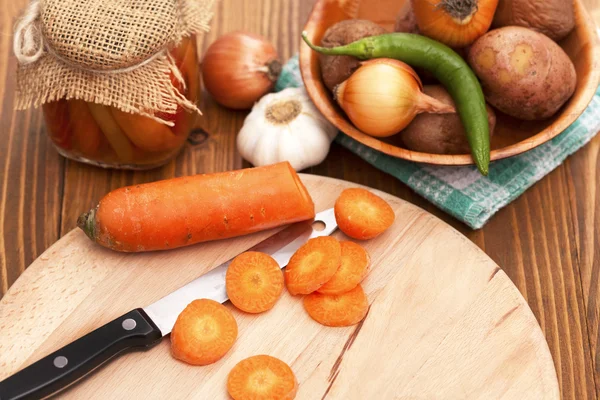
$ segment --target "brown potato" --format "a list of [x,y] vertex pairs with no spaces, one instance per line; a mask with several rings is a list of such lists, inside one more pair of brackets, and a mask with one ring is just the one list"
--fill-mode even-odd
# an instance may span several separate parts
[[406,1],[397,16],[394,29],[395,32],[415,33],[419,33],[419,31],[415,15],[414,14],[411,1]]
[[[330,27],[326,32],[321,42],[321,46],[329,48],[348,44],[365,37],[380,35],[387,32],[384,28],[370,21],[353,19],[342,21]],[[360,62],[357,58],[349,56],[334,56],[320,55],[321,73],[325,84],[331,92],[334,87],[347,79],[359,67]]]
[[493,27],[516,26],[523,26],[540,32],[557,41],[565,37],[568,33],[572,31],[575,25],[574,5],[573,0],[499,0],[493,23]]
[[[441,114],[423,113],[416,116],[414,120],[403,130],[399,134],[403,142],[408,149],[427,153],[440,154],[470,154],[470,148],[467,141],[463,125],[458,114],[454,113],[448,114]],[[446,104],[455,105],[450,95],[442,85],[426,85],[424,88],[424,93]],[[486,105],[488,116],[488,120],[490,127],[490,137],[494,133],[496,122],[496,117],[492,108]]]
[[525,120],[536,120],[548,118],[555,114],[560,108],[573,94],[576,86],[576,72],[573,64],[565,52],[547,36],[527,28],[512,26],[490,31],[476,41],[469,51],[468,62],[481,81],[486,99],[492,106],[514,117]]

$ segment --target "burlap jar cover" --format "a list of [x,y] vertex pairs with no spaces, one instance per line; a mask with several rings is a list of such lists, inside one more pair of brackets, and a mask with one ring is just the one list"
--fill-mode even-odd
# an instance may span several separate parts
[[172,84],[171,73],[179,82],[180,86],[185,88],[185,82],[168,50],[179,43],[182,38],[207,30],[212,13],[213,0],[32,0],[15,30],[14,51],[19,63],[17,74],[17,109],[24,109],[61,99],[77,99],[114,107],[126,112],[144,115],[167,125],[174,124],[155,116],[160,113],[174,114],[179,106],[189,111],[199,112],[195,104],[191,102]]

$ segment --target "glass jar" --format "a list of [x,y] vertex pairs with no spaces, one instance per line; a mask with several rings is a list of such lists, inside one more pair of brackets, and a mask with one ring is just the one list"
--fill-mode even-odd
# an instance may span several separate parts
[[[62,99],[42,105],[48,135],[60,154],[70,159],[108,168],[141,169],[149,169],[165,164],[178,154],[185,144],[197,117],[197,113],[185,111],[180,105],[176,114],[156,114],[158,118],[173,122],[172,127],[144,116],[124,112],[114,107],[77,100]],[[195,37],[186,37],[170,52],[186,84],[185,90],[171,73],[171,82],[190,102],[197,103],[200,81]]]

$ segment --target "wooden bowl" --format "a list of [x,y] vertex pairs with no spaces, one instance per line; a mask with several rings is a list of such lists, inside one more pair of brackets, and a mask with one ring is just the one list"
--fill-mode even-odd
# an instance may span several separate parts
[[[575,0],[576,27],[569,35],[559,43],[574,63],[578,78],[577,87],[573,96],[554,117],[543,121],[521,121],[497,111],[497,125],[491,145],[491,160],[497,160],[523,153],[548,141],[563,131],[579,117],[590,102],[597,88],[600,71],[600,65],[595,26],[581,0]],[[318,54],[303,43],[300,52],[300,69],[309,95],[322,114],[339,129],[361,143],[391,156],[416,162],[443,165],[463,165],[474,164],[471,155],[446,155],[417,152],[401,147],[400,134],[387,138],[375,138],[364,133],[355,127],[346,117],[322,82]],[[305,28],[311,41],[318,44],[329,27],[340,21],[353,18],[372,20],[392,32],[396,15],[406,0],[318,0],[311,13]]]

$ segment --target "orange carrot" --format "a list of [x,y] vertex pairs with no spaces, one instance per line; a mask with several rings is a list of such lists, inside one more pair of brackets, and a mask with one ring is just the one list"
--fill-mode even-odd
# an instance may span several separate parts
[[102,131],[94,119],[91,113],[87,103],[82,100],[69,100],[69,114],[72,126],[73,142],[73,147],[85,157],[93,158],[96,154],[100,146],[102,137]]
[[355,239],[364,240],[373,238],[379,235],[393,224],[395,217],[394,212],[390,205],[384,200],[378,196],[364,189],[359,188],[345,189],[336,201],[334,209],[336,221],[340,230],[350,237]]
[[95,121],[100,127],[102,132],[110,144],[110,147],[113,149],[121,163],[132,163],[134,156],[134,150],[131,143],[116,122],[111,113],[111,107],[106,106],[94,103],[88,103],[89,109]]
[[197,101],[199,89],[199,70],[197,54],[196,40],[193,38],[187,38],[182,41],[182,47],[185,43],[185,52],[180,57],[181,60],[179,68],[183,75],[187,84],[187,97],[193,102]]
[[249,251],[239,255],[232,261],[227,270],[226,277],[226,288],[229,299],[238,309],[250,313],[260,313],[271,309],[279,298],[283,289],[284,283],[283,274],[277,262],[270,256],[264,253]]
[[144,150],[151,151],[162,151],[174,148],[181,144],[181,140],[169,129],[169,126],[141,115],[125,112],[113,107],[111,109],[112,116],[125,134],[136,146]]
[[304,298],[304,307],[311,318],[323,325],[337,327],[355,325],[364,319],[368,311],[369,306],[367,298],[360,284],[348,292],[338,295],[327,295],[316,292],[308,295]]
[[229,309],[218,302],[208,299],[200,299],[192,302],[184,309],[178,317],[171,333],[171,345],[172,355],[180,360],[193,365],[206,365],[211,364],[219,360],[230,350],[237,338],[238,328],[235,319]]
[[[181,93],[194,102],[196,101],[190,97],[189,86],[189,73],[195,71],[197,75],[199,67],[197,61],[195,42],[195,39],[187,38],[183,38],[180,44],[171,50],[170,54],[173,58],[175,60],[176,66],[184,80],[186,86],[184,87],[174,74],[170,75],[171,84]],[[176,116],[183,110],[179,105],[177,112],[174,114],[162,112],[158,112],[156,116],[164,120],[173,122],[176,120]],[[193,58],[189,56],[192,51],[194,60],[193,69],[188,70],[188,65],[192,64],[186,60]],[[192,49],[192,42],[194,47]]]
[[291,258],[286,268],[285,276],[287,289],[292,295],[312,293],[332,278],[340,266],[341,260],[341,247],[336,238],[325,236],[311,239],[305,244],[297,250]]
[[64,99],[42,104],[44,117],[49,134],[50,137],[54,143],[57,146],[68,150],[71,146],[71,123],[69,115],[69,107],[68,102]]
[[290,367],[284,362],[274,357],[266,355],[257,355],[243,360],[236,364],[230,372],[228,377],[227,388],[230,395],[234,400],[291,400],[295,398],[298,386],[296,378]]
[[113,250],[131,252],[171,249],[201,242],[239,236],[291,223],[314,218],[314,205],[308,192],[288,162],[267,166],[228,172],[177,178],[118,189],[111,192],[101,199],[99,205],[78,219],[78,225],[94,241]]
[[[183,54],[179,68],[181,71],[187,85],[186,91],[186,97],[191,101],[196,103],[198,99],[200,82],[199,77],[199,71],[197,55],[196,40],[193,38],[186,38],[187,42],[185,46],[185,54]],[[181,107],[176,113],[174,121],[175,125],[171,129],[176,136],[187,136],[191,129],[197,118],[197,114],[185,111]]]
[[341,266],[330,280],[317,290],[320,293],[333,295],[348,292],[354,288],[365,278],[369,271],[370,263],[370,257],[366,250],[361,246],[355,243],[348,241],[340,241],[341,249]]
[[[157,117],[174,123],[173,128],[144,116],[123,112],[113,107],[112,111],[113,115],[120,127],[134,144],[141,149],[149,151],[167,151],[181,146],[184,139],[191,129],[191,123],[195,120],[196,114],[186,111],[180,105],[176,112],[171,114],[163,112],[157,113]],[[193,102],[197,101],[199,86],[199,71],[195,39],[185,37],[178,46],[170,51],[186,84],[185,91],[182,84],[171,73],[171,82],[173,86]]]

